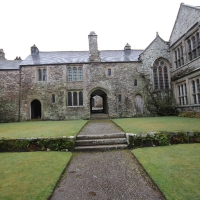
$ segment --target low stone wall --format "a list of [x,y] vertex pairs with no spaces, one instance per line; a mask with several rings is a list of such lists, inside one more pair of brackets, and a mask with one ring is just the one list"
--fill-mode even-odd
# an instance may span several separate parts
[[0,152],[19,152],[38,151],[71,151],[73,150],[75,146],[75,142],[76,138],[73,136],[68,137],[62,136],[64,137],[54,138],[24,138],[10,139],[6,139],[4,138],[0,139]]
[[141,147],[160,146],[164,146],[176,144],[191,143],[200,143],[200,131],[182,131],[168,132],[162,131],[164,132],[158,132],[140,133],[136,134],[132,133],[126,133],[127,141],[128,144],[130,148],[135,147]]

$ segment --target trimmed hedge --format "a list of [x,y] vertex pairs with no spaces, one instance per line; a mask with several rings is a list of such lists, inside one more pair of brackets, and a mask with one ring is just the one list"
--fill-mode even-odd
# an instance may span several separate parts
[[181,117],[185,117],[196,118],[200,118],[200,112],[190,111],[186,111],[188,112],[183,112],[177,116]]
[[73,150],[75,145],[75,137],[73,136],[69,136],[71,137],[48,138],[27,138],[11,139],[1,138],[0,141],[0,152],[19,152],[38,151],[51,151],[49,150],[58,151],[64,151]]
[[130,133],[126,133],[127,141],[130,148],[133,147],[140,147],[159,146],[166,146],[175,144],[192,143],[200,143],[200,131],[189,131],[191,132],[185,131],[168,132],[162,131],[164,132],[156,132],[142,133],[134,134]]

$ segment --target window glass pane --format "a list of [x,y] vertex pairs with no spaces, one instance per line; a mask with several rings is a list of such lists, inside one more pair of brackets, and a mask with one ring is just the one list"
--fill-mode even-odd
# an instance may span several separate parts
[[68,92],[68,106],[72,106],[72,93],[70,92]]
[[180,58],[180,52],[179,47],[177,51],[178,51],[178,58]]
[[43,81],[46,81],[47,79],[47,70],[45,69],[43,69]]
[[193,49],[196,48],[196,41],[194,36],[193,35],[192,40]]
[[190,52],[192,48],[191,47],[191,42],[192,41],[188,40],[188,48]]
[[192,81],[192,87],[193,93],[196,93],[195,82],[196,81]]
[[163,76],[162,67],[161,66],[158,68],[159,72],[159,83],[160,89],[163,89]]
[[200,93],[200,83],[199,79],[196,80],[197,88],[197,92]]
[[55,103],[55,94],[52,94],[52,103]]
[[111,76],[111,69],[108,69],[108,76]]
[[81,80],[79,81],[83,80],[83,72],[82,67],[79,67],[78,70],[78,80]]
[[38,69],[38,81],[42,81],[42,70],[40,69]]
[[169,85],[168,76],[168,71],[166,66],[164,66],[164,79],[165,85],[165,89],[169,89]]
[[77,68],[75,66],[73,69],[73,81],[77,81]]
[[137,79],[135,79],[134,82],[134,86],[137,86]]
[[77,106],[77,92],[73,92],[73,106]]
[[72,72],[71,67],[68,67],[67,69],[68,77],[68,81],[72,81]]
[[155,89],[158,89],[158,80],[157,71],[157,67],[154,67],[153,69],[154,81],[154,85]]
[[79,92],[79,105],[82,106],[83,104],[83,93],[81,92]]
[[122,100],[121,95],[122,94],[118,95],[118,101],[120,104]]

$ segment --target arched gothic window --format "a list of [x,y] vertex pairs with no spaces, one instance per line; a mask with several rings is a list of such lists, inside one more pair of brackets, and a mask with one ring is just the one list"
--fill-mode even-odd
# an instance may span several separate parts
[[165,89],[169,89],[169,65],[167,61],[163,59],[157,59],[154,63],[153,68],[153,72],[154,88],[155,90],[162,89],[160,90]]

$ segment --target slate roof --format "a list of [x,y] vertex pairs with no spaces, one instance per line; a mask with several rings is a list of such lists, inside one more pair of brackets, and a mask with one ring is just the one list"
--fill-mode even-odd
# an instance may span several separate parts
[[22,61],[23,60],[0,60],[0,70],[18,70],[19,68],[19,66]]
[[171,34],[169,41],[170,41],[170,46],[171,46],[185,34],[192,26],[198,22],[199,22],[200,18],[200,7],[198,6],[194,7],[196,6],[187,5],[183,3],[181,3],[174,26],[172,31]]
[[[78,63],[89,63],[89,51],[58,51],[54,52],[39,52],[39,54],[35,55],[29,55],[26,59],[22,61],[21,66],[30,65],[36,65],[57,64]],[[102,51],[99,51],[100,55],[101,62],[126,62],[139,61],[138,59],[143,50],[106,50]]]

